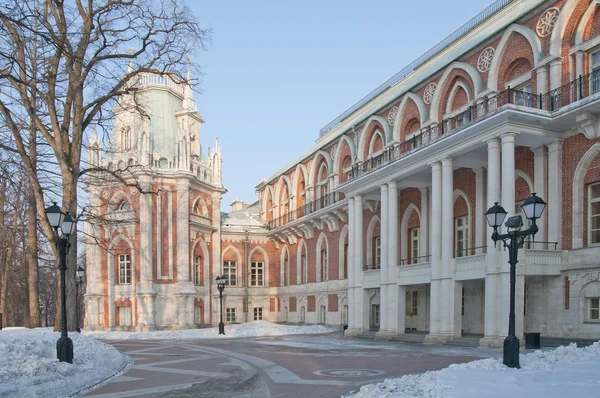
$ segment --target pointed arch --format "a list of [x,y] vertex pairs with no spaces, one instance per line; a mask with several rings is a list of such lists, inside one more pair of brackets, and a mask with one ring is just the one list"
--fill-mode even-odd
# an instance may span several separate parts
[[[267,185],[264,190],[261,198],[262,210],[266,221],[270,221],[274,219],[273,209],[275,206],[275,196],[273,187],[271,185]],[[270,203],[270,208],[268,207]]]
[[289,249],[287,245],[283,245],[280,255],[280,286],[289,286],[291,278],[290,273],[291,268],[290,265],[290,253]]
[[438,82],[430,108],[430,120],[436,122],[439,120],[439,106],[443,96],[446,94],[446,90],[443,89],[452,72],[457,69],[462,70],[468,74],[474,87],[474,96],[476,97],[483,91],[483,86],[480,75],[474,66],[464,62],[452,62],[446,69]]
[[[132,241],[125,235],[120,233],[113,237],[108,246],[107,265],[108,295],[108,307],[109,325],[116,325],[115,314],[116,310],[115,305],[115,285],[117,285],[115,279],[116,263],[115,265],[116,256],[115,249],[121,242],[125,242],[129,248],[131,276],[130,275],[131,286],[130,288],[133,293],[133,287],[136,282],[136,266],[134,252],[135,247]],[[131,315],[132,325],[136,325],[135,321],[137,318],[135,305],[133,306]]]
[[341,159],[342,150],[345,142],[349,147],[352,160],[354,163],[356,160],[356,148],[352,139],[345,134],[343,134],[338,141],[338,145],[334,154],[333,162],[334,162],[333,168],[334,172],[339,173],[340,169],[343,159]]
[[366,245],[366,265],[378,265],[374,263],[375,259],[373,257],[373,241],[376,236],[374,236],[375,229],[378,225],[380,229],[381,227],[380,219],[377,215],[373,215],[373,216],[369,222],[367,229],[366,240],[367,238]]
[[[194,256],[198,247],[199,247],[202,253],[202,272],[203,280],[205,284],[210,280],[210,254],[208,247],[206,243],[202,238],[198,238],[193,242],[192,247],[191,255]],[[195,265],[193,261],[190,261],[192,267]],[[190,274],[191,275],[195,274],[192,271]]]
[[280,201],[282,190],[285,186],[286,189],[287,187],[288,197],[292,195],[291,190],[292,185],[290,180],[288,176],[284,174],[280,175],[279,179],[276,185],[275,193],[276,197],[276,202],[275,202],[277,206],[281,205]]
[[600,143],[595,143],[584,155],[576,167],[573,179],[572,194],[572,249],[582,248],[584,240],[584,205],[583,201],[584,197],[585,180],[585,176],[589,167],[592,162],[600,153]]
[[202,215],[200,216],[208,217],[208,208],[206,204],[206,202],[202,196],[198,196],[193,203],[192,209],[192,213],[195,214]]
[[396,142],[400,142],[401,137],[400,136],[402,128],[403,117],[404,115],[404,110],[407,105],[408,101],[411,100],[415,103],[419,112],[420,122],[422,126],[429,118],[427,109],[425,104],[422,98],[414,93],[408,91],[403,97],[399,105],[399,108],[394,122],[394,126],[392,135],[392,139]]
[[[453,193],[453,206],[460,197],[464,200],[467,207],[467,249],[470,249],[473,247],[472,242],[473,233],[475,225],[474,225],[472,217],[473,214],[471,205],[465,192],[459,189],[455,189]],[[455,235],[456,233],[456,225],[454,222],[455,215],[453,213],[453,229]],[[457,256],[454,246],[453,251],[455,256]],[[470,255],[470,250],[467,255]]]
[[292,189],[293,189],[292,193],[296,198],[296,208],[306,203],[299,204],[298,200],[301,194],[299,185],[303,180],[305,185],[304,189],[306,189],[306,185],[308,184],[309,178],[309,174],[307,169],[305,165],[299,162],[296,166],[292,179]]
[[515,170],[515,179],[519,178],[520,176],[525,181],[528,186],[529,190],[529,192],[534,192],[534,186],[533,182],[529,176],[524,172],[520,170],[516,169]]
[[338,252],[338,257],[339,261],[338,268],[339,279],[348,279],[347,270],[347,266],[344,265],[349,264],[347,258],[346,241],[349,237],[348,230],[349,232],[348,225],[345,225],[342,229],[340,233],[339,243],[338,248],[339,254]]
[[269,287],[269,256],[264,248],[260,246],[255,246],[249,253],[245,263],[251,267],[248,269],[247,276],[248,274],[247,286],[252,286],[251,281],[252,276],[251,273],[251,268],[252,258],[256,252],[261,252],[264,263],[263,276],[263,281],[262,285],[256,285],[262,287]]
[[[316,245],[316,282],[325,281],[329,279],[328,270],[329,272],[329,264],[328,260],[329,256],[329,243],[327,237],[322,231],[318,238]],[[322,250],[326,250],[325,259],[322,258]]]
[[382,150],[385,145],[385,140],[380,130],[376,129],[371,137],[369,145],[368,152],[367,152],[369,156],[374,155],[372,154],[376,152],[375,150],[375,146],[378,137],[381,140],[382,144]]
[[565,31],[568,25],[568,23],[572,15],[575,11],[578,4],[581,0],[567,0],[563,5],[560,10],[560,12],[554,26],[551,36],[549,50],[549,55],[556,57],[561,57],[561,49]]
[[362,132],[358,146],[358,160],[361,161],[367,160],[365,158],[365,148],[369,139],[370,134],[371,130],[375,129],[377,125],[380,125],[383,130],[383,140],[384,138],[383,146],[385,147],[392,139],[392,132],[387,120],[380,116],[374,115],[368,118],[362,130]]
[[332,171],[333,162],[331,156],[326,151],[322,150],[317,150],[314,155],[312,160],[312,164],[309,171],[309,179],[308,184],[312,187],[316,186],[316,177],[317,177],[321,162],[321,157],[323,158],[329,172],[331,175]]
[[543,52],[541,43],[538,37],[532,30],[525,26],[516,24],[511,24],[505,31],[497,47],[489,70],[487,86],[490,91],[498,91],[499,70],[502,59],[504,55],[509,38],[514,33],[518,33],[525,37],[530,44],[534,59],[534,68],[538,66],[539,62],[543,56]]
[[[306,283],[307,279],[308,257],[308,249],[305,241],[302,238],[298,243],[296,256],[297,274],[296,272],[297,278],[297,284],[299,285],[303,283]],[[302,258],[303,254],[305,261],[304,268],[303,270]]]
[[415,212],[421,221],[421,216],[419,208],[412,202],[407,208],[404,213],[401,220],[400,233],[401,240],[400,245],[401,260],[408,259],[408,248],[407,244],[408,230],[408,224],[413,212]]
[[[133,201],[132,196],[122,190],[117,190],[112,196],[109,202],[109,207],[112,211],[125,210],[132,210],[134,209],[133,205]],[[122,208],[122,203],[126,201],[127,209]]]
[[452,106],[454,102],[454,99],[459,89],[463,89],[466,94],[468,103],[474,100],[474,95],[470,88],[464,82],[459,80],[460,81],[456,81],[450,91],[446,105],[445,113],[448,114],[453,111]]
[[597,8],[600,4],[598,1],[594,0],[590,4],[581,19],[577,27],[574,37],[574,46],[581,44],[584,40],[585,30],[588,24],[593,17],[595,13]]

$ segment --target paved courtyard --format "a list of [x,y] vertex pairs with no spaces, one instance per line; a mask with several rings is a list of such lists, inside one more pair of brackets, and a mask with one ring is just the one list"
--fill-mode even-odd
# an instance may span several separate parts
[[302,335],[222,340],[185,340],[135,341],[131,340],[108,342],[133,359],[134,364],[129,371],[86,395],[94,398],[105,397],[234,397],[338,397],[342,394],[357,390],[363,385],[381,381],[386,378],[441,369],[453,363],[466,362],[484,357],[501,356],[500,351],[480,348],[469,348],[389,342],[344,338],[341,333],[321,335]]

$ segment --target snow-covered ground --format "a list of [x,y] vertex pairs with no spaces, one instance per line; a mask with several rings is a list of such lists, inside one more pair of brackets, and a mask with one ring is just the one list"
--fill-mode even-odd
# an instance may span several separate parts
[[247,337],[276,336],[299,334],[315,334],[335,332],[340,330],[318,325],[313,325],[301,326],[276,324],[265,321],[255,321],[236,325],[227,325],[225,328],[225,335],[218,335],[218,328],[212,328],[166,331],[142,332],[83,331],[85,335],[100,339],[113,340],[175,340],[198,339],[234,338]]
[[22,328],[7,328],[0,331],[0,397],[66,397],[87,389],[126,369],[131,360],[111,346],[77,333],[69,333],[69,337],[74,341],[74,360],[73,364],[58,361],[56,357],[56,343],[61,334],[53,332],[51,328],[28,329]]
[[512,369],[503,365],[501,359],[489,358],[462,364],[452,365],[444,369],[416,375],[409,375],[398,378],[390,378],[381,383],[363,386],[357,393],[345,397],[364,398],[411,398],[415,397],[424,398],[444,397],[463,398],[534,398],[538,397],[549,398],[562,398],[566,397],[591,398],[600,396],[600,341],[589,347],[579,348],[574,344],[547,351],[540,350],[520,356],[521,369]]

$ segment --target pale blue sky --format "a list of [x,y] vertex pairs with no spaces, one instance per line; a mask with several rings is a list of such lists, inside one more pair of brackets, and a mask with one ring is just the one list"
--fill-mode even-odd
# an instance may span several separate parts
[[488,5],[493,0],[412,0],[382,1],[301,0],[295,1],[241,0],[189,1],[203,27],[213,27],[213,42],[208,51],[201,53],[200,63],[204,72],[201,95],[195,94],[198,110],[206,121],[202,128],[202,143],[204,148],[214,145],[214,137],[218,137],[223,156],[223,180],[228,192],[222,201],[222,211],[230,211],[229,205],[237,198],[250,202],[257,200],[254,189],[261,179],[269,177],[312,147],[322,127]]

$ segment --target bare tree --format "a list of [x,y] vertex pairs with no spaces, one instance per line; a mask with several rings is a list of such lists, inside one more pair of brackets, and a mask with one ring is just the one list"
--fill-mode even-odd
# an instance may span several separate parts
[[[0,118],[11,134],[11,141],[1,140],[0,148],[18,154],[29,176],[36,209],[44,233],[50,242],[53,254],[57,259],[57,249],[52,238],[54,232],[43,215],[46,204],[43,179],[35,162],[30,133],[35,129],[52,151],[55,170],[60,182],[60,195],[63,209],[74,215],[78,213],[78,182],[84,174],[97,168],[86,169],[82,158],[86,131],[94,124],[107,127],[119,97],[126,95],[134,99],[131,103],[136,107],[137,77],[144,73],[161,74],[180,82],[186,80],[187,58],[203,48],[209,39],[209,31],[200,29],[190,9],[178,0],[94,0],[65,2],[60,0],[8,0],[0,8]],[[68,329],[75,329],[75,269],[77,265],[77,232],[70,236],[71,248],[68,256],[67,287]]]

